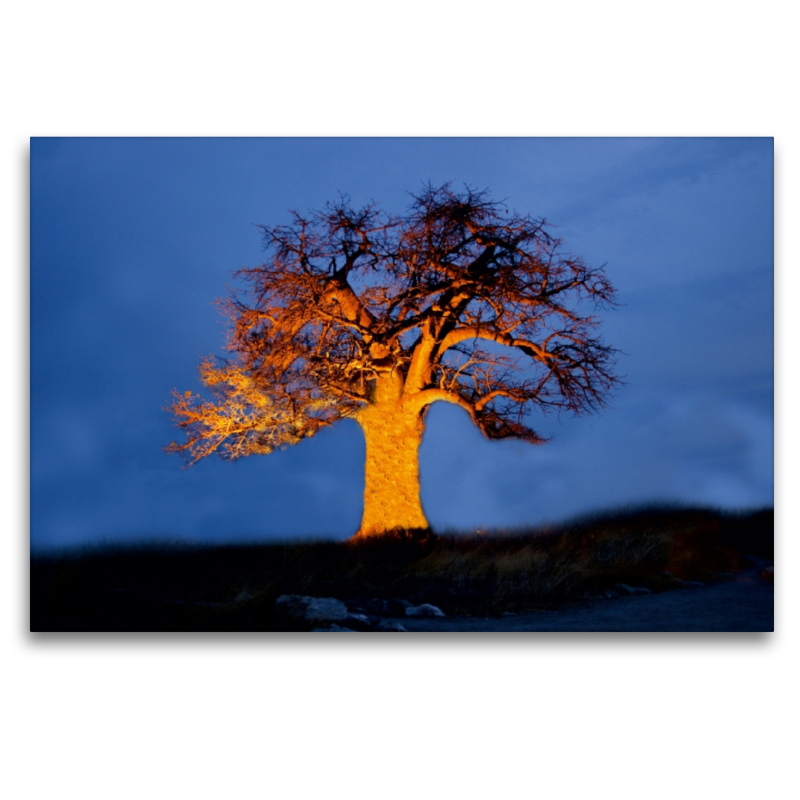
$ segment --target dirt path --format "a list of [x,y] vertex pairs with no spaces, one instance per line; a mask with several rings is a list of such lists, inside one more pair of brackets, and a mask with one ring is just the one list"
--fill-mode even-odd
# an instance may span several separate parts
[[774,586],[760,577],[759,572],[766,562],[759,561],[758,565],[737,575],[728,581],[711,585],[686,587],[651,595],[634,595],[598,601],[584,606],[492,618],[453,617],[403,620],[403,625],[410,631],[635,631],[643,632],[726,631],[774,631]]

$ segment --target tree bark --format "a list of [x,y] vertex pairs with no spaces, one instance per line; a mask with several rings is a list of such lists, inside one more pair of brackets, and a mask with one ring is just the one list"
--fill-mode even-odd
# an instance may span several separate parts
[[375,401],[360,412],[358,419],[366,438],[366,465],[363,519],[356,537],[360,538],[381,535],[396,529],[427,529],[429,525],[421,506],[418,455],[424,427],[422,416],[418,410],[404,409],[399,390],[395,392],[390,384],[377,389]]

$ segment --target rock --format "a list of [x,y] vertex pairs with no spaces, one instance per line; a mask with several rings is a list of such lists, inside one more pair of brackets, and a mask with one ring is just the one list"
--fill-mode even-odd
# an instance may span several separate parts
[[348,609],[343,602],[334,598],[323,598],[295,595],[282,595],[276,599],[276,605],[283,606],[290,614],[310,620],[323,620],[327,621],[344,620],[348,617]]
[[768,566],[763,569],[760,573],[760,577],[764,580],[769,582],[774,583],[774,566]]
[[383,632],[407,632],[406,628],[396,620],[385,620],[377,625],[377,630]]
[[343,620],[347,618],[349,613],[345,604],[334,598],[313,598],[312,597],[305,614],[306,619],[312,620]]
[[417,606],[406,607],[405,611],[407,616],[418,617],[445,617],[446,615],[437,607],[427,603]]
[[368,612],[375,615],[394,617],[404,617],[406,614],[406,609],[413,605],[409,602],[398,598],[386,599],[374,598],[364,602],[363,605]]
[[363,614],[355,613],[351,612],[344,621],[344,624],[356,631],[360,631],[364,632],[373,630],[374,627],[378,620],[375,618],[370,618]]
[[653,592],[649,589],[644,587],[632,587],[628,585],[624,584],[616,584],[616,587],[631,595],[640,594],[650,594]]

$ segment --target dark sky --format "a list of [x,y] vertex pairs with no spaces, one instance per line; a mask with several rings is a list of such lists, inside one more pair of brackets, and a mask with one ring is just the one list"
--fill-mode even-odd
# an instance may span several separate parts
[[605,342],[621,350],[617,370],[625,379],[606,411],[592,417],[534,417],[534,427],[554,439],[544,446],[485,441],[460,409],[439,404],[431,409],[421,451],[422,501],[435,530],[524,525],[632,503],[666,501],[740,508],[773,504],[773,139],[311,139],[33,139],[31,143],[31,542],[33,549],[154,538],[213,541],[321,535],[344,539],[355,531],[360,520],[364,443],[356,423],[341,423],[287,451],[231,463],[208,459],[188,470],[161,449],[179,435],[164,409],[172,388],[198,390],[198,358],[223,351],[224,323],[212,305],[239,267],[258,265],[263,255],[257,225],[287,222],[289,208],[307,212],[345,191],[356,205],[374,200],[388,212],[402,213],[422,183],[451,181],[489,190],[516,211],[547,217],[569,250],[595,265],[604,264],[623,306],[602,314]]

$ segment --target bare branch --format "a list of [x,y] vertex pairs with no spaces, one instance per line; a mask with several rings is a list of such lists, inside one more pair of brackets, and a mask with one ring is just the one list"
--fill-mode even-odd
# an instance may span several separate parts
[[579,413],[599,408],[618,381],[611,371],[615,352],[593,333],[598,323],[584,308],[614,305],[614,290],[602,271],[567,253],[543,219],[519,215],[467,186],[458,193],[448,185],[424,187],[403,217],[391,217],[372,205],[354,209],[344,195],[321,211],[305,216],[293,212],[290,224],[261,227],[267,257],[262,265],[236,273],[244,288],[219,304],[231,324],[227,343],[229,362],[204,361],[200,371],[213,399],[174,394],[170,409],[188,439],[168,449],[183,453],[191,463],[214,452],[230,459],[291,444],[346,416],[358,416],[359,410],[388,400],[375,387],[390,375],[402,408],[421,415],[430,403],[440,400],[463,407],[487,437],[542,441],[523,421],[531,410],[565,409]]

